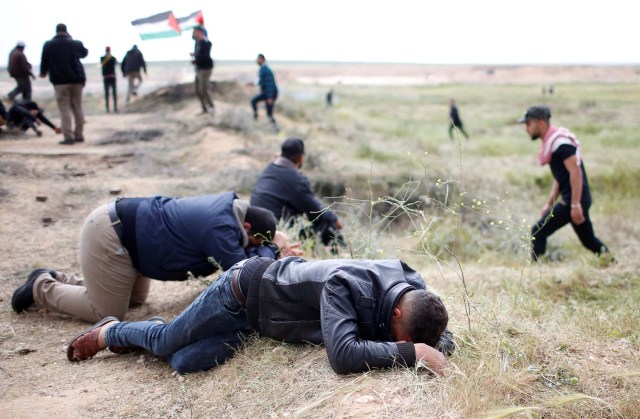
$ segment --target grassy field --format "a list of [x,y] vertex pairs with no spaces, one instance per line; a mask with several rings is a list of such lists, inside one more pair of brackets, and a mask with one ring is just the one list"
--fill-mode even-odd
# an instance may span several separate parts
[[[276,115],[283,131],[275,135],[264,122],[252,123],[247,101],[252,92],[233,85],[218,97],[216,122],[196,119],[197,105],[193,97],[161,107],[157,97],[141,100],[120,116],[101,116],[101,96],[88,97],[89,127],[109,127],[87,139],[91,147],[117,129],[157,128],[165,132],[157,141],[122,146],[130,154],[70,160],[41,156],[2,155],[2,236],[0,268],[3,278],[0,342],[0,403],[12,417],[493,417],[640,417],[640,273],[640,222],[635,212],[640,202],[637,133],[640,128],[640,89],[637,84],[556,84],[553,96],[542,96],[539,84],[454,84],[423,86],[334,86],[335,107],[324,107],[327,86],[283,82]],[[111,199],[107,187],[121,186],[126,194],[195,195],[233,189],[247,197],[258,173],[275,154],[285,136],[301,136],[307,143],[305,170],[319,194],[342,216],[349,245],[342,257],[403,258],[445,299],[459,350],[450,358],[449,374],[435,378],[423,370],[401,369],[338,377],[330,368],[323,347],[288,345],[254,337],[227,363],[209,372],[179,377],[162,361],[147,355],[117,356],[105,353],[87,362],[70,365],[59,347],[85,324],[52,314],[30,313],[16,317],[9,305],[10,294],[30,270],[53,261],[76,270],[77,235],[85,215],[96,205]],[[529,105],[543,103],[552,108],[552,123],[570,128],[580,139],[594,202],[590,213],[598,236],[610,247],[615,258],[597,258],[582,247],[569,226],[550,238],[547,258],[536,264],[528,262],[529,225],[536,220],[551,185],[550,170],[537,166],[538,147],[515,121]],[[176,316],[206,285],[205,280],[154,284],[148,306],[131,312],[130,319],[141,319],[149,315]],[[32,213],[33,195],[46,190],[59,216],[53,224],[32,234],[29,225],[40,222],[41,210]],[[455,97],[470,140],[448,138],[447,100]],[[331,256],[311,243],[305,243],[309,259]],[[15,348],[37,348],[37,352],[24,354]]]

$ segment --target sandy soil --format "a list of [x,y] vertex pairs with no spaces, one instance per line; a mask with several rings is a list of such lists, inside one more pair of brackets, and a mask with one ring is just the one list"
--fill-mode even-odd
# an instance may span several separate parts
[[[279,149],[275,134],[272,141],[250,148],[239,135],[215,127],[220,116],[196,116],[199,110],[196,99],[158,106],[162,98],[152,96],[118,115],[101,113],[102,98],[95,96],[87,99],[86,143],[68,147],[56,145],[61,138],[45,127],[43,137],[6,135],[0,137],[0,314],[0,404],[3,417],[154,416],[190,416],[188,407],[174,413],[152,408],[152,403],[166,403],[167,391],[184,391],[187,399],[198,392],[197,385],[186,390],[172,389],[180,383],[166,363],[140,355],[136,362],[129,358],[112,362],[115,355],[105,354],[96,362],[70,364],[63,353],[66,341],[87,324],[67,317],[37,310],[18,315],[12,311],[10,303],[13,290],[23,283],[30,270],[40,267],[79,272],[77,254],[79,231],[86,215],[94,208],[119,196],[145,196],[153,194],[183,195],[223,191],[250,181]],[[584,80],[608,82],[638,80],[636,68],[574,68],[560,76],[554,67],[538,68],[518,67],[497,69],[490,75],[484,67],[373,66],[347,65],[326,66],[292,65],[281,70],[282,82],[290,80],[312,83],[357,82],[367,80],[377,83],[391,80],[433,82],[515,81],[537,83]],[[138,320],[157,314],[172,319],[207,285],[200,280],[183,283],[154,282],[148,304],[130,311],[127,319]],[[159,130],[161,135],[149,141],[139,141],[144,130]],[[233,105],[218,102],[218,115],[230,110]],[[319,362],[326,362],[319,351],[310,353]],[[197,384],[207,379],[204,373],[191,379]],[[8,85],[6,80],[0,83],[0,92]],[[140,410],[141,405],[149,405],[149,411]],[[114,143],[117,138],[128,140],[123,143]],[[57,122],[53,105],[50,112]]]

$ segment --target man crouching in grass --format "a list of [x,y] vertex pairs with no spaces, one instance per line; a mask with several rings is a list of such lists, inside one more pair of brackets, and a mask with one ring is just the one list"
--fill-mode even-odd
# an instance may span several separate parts
[[164,324],[157,321],[119,322],[115,317],[107,317],[70,340],[67,352],[69,361],[82,361],[107,348],[119,354],[125,349],[143,348],[158,356],[165,357],[172,367],[181,374],[207,370],[225,362],[252,332],[284,342],[324,344],[331,366],[336,373],[343,374],[361,372],[376,368],[425,365],[437,374],[443,374],[446,367],[445,354],[450,354],[456,347],[447,328],[448,314],[440,298],[427,289],[419,274],[401,260],[363,260],[339,259],[308,261],[298,257],[287,257],[277,261],[261,257],[255,257],[238,263],[224,273],[172,322]]

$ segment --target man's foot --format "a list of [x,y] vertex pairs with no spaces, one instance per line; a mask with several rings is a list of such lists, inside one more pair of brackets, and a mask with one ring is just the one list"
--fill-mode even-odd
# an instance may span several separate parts
[[257,121],[258,119],[258,114],[256,113],[254,113],[253,117],[254,121]]
[[33,296],[33,286],[36,280],[44,274],[48,274],[54,276],[50,270],[41,268],[33,271],[29,274],[25,283],[14,291],[11,302],[13,310],[17,313],[20,313],[35,303]]
[[74,337],[69,343],[67,347],[67,357],[69,361],[76,362],[88,359],[94,356],[99,352],[107,348],[103,338],[100,342],[100,338],[103,327],[110,323],[119,322],[118,318],[110,316],[103,319],[89,328],[84,330]]
[[65,138],[64,140],[59,142],[58,144],[63,145],[72,145],[76,142],[75,141],[74,139]]
[[84,137],[76,137],[75,140],[76,143],[80,143],[84,142]]

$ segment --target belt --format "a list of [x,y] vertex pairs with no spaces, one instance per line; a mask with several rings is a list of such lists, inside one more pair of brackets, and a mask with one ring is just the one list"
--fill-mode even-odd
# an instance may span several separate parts
[[244,296],[240,288],[239,279],[241,269],[234,269],[231,274],[231,288],[234,295],[236,299],[242,306],[246,306],[246,296]]
[[108,213],[111,224],[117,236],[122,243],[123,230],[121,221],[117,213],[116,208],[116,201],[115,201],[108,204]]

